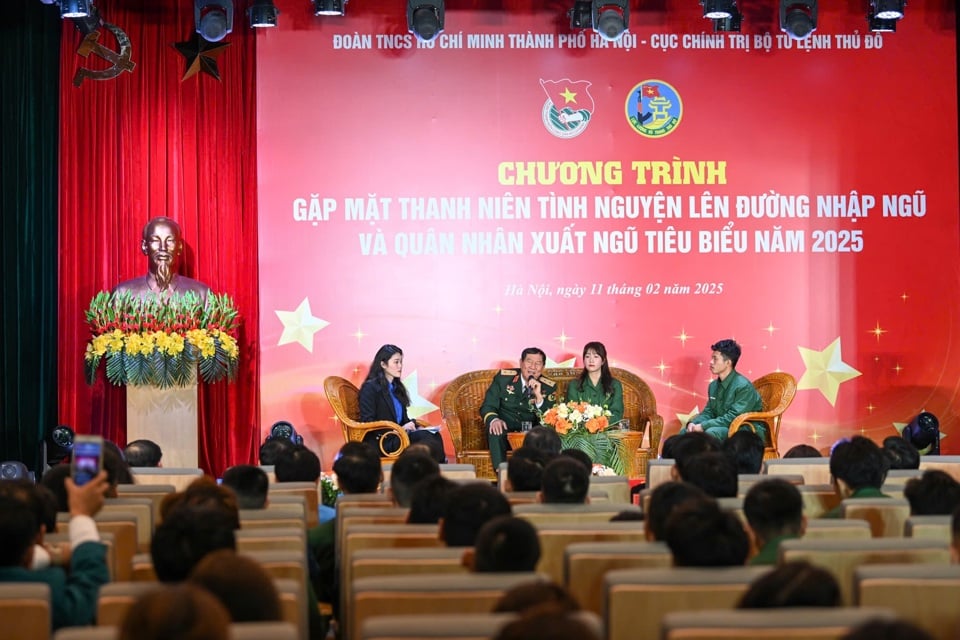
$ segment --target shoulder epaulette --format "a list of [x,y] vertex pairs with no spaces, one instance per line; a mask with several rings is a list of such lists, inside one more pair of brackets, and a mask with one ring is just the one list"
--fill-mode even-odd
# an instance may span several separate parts
[[513,376],[518,375],[518,371],[514,369],[501,369],[499,375],[506,376]]
[[550,387],[555,387],[557,383],[553,380],[545,377],[542,377],[538,380],[542,383],[540,384],[545,384]]

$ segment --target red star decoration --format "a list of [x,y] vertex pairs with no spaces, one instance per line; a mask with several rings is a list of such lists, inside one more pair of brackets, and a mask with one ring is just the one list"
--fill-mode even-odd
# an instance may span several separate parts
[[185,57],[187,63],[186,70],[181,82],[202,71],[210,75],[220,81],[220,77],[216,59],[230,44],[229,42],[211,43],[195,32],[189,41],[175,43],[173,46]]

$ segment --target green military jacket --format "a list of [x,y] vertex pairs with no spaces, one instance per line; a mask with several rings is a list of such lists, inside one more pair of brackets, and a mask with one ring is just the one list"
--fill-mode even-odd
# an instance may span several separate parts
[[497,418],[504,420],[507,424],[509,431],[520,431],[522,422],[529,421],[535,424],[539,424],[538,410],[544,412],[556,403],[556,382],[544,377],[539,378],[544,399],[539,408],[535,408],[531,399],[525,398],[523,394],[523,384],[519,369],[501,369],[495,376],[486,393],[480,409],[480,413],[485,426],[489,427],[491,421]]
[[[725,440],[730,425],[735,418],[741,414],[749,412],[758,412],[762,410],[762,404],[760,396],[749,379],[734,370],[722,381],[716,379],[711,382],[708,389],[709,399],[702,412],[693,418],[689,424],[699,424],[704,431],[720,440]],[[766,442],[764,425],[757,424],[757,434]]]
[[612,390],[610,394],[605,394],[602,385],[594,385],[588,377],[583,382],[582,389],[579,380],[572,380],[567,387],[567,401],[584,402],[600,406],[610,411],[609,424],[616,425],[623,417],[624,408],[622,384],[617,379],[612,379]]

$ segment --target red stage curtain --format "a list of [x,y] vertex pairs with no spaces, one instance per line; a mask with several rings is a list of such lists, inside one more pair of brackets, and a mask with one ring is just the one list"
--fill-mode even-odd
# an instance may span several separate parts
[[[101,381],[91,389],[83,379],[82,355],[89,337],[83,314],[91,298],[98,291],[145,272],[146,262],[138,247],[142,227],[152,216],[169,216],[181,223],[187,248],[180,271],[234,297],[242,316],[240,373],[235,384],[200,385],[200,466],[218,476],[228,465],[253,461],[259,436],[258,283],[256,149],[255,34],[246,27],[242,3],[237,3],[234,32],[225,39],[232,44],[217,59],[222,83],[203,73],[181,82],[186,62],[172,44],[189,39],[193,32],[193,3],[183,0],[99,0],[96,4],[106,21],[117,25],[130,37],[135,70],[108,81],[85,80],[79,88],[71,83],[78,67],[105,68],[104,61],[92,55],[85,59],[75,53],[82,36],[65,20],[61,52],[59,336],[59,417],[82,433],[99,433],[123,446],[125,442],[125,391]],[[112,35],[103,29],[100,42],[115,50],[119,48]]]

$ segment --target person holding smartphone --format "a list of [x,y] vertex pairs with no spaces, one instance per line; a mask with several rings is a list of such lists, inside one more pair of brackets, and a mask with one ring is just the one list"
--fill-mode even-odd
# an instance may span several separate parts
[[68,528],[71,550],[69,573],[59,566],[38,570],[31,570],[35,542],[42,539],[42,526],[38,521],[34,508],[25,500],[11,495],[0,495],[0,583],[45,583],[50,587],[52,630],[68,626],[88,625],[93,623],[96,610],[99,587],[109,581],[106,557],[107,547],[101,542],[93,517],[103,506],[105,494],[109,486],[106,472],[100,470],[79,487],[72,478],[65,479],[70,517]]

